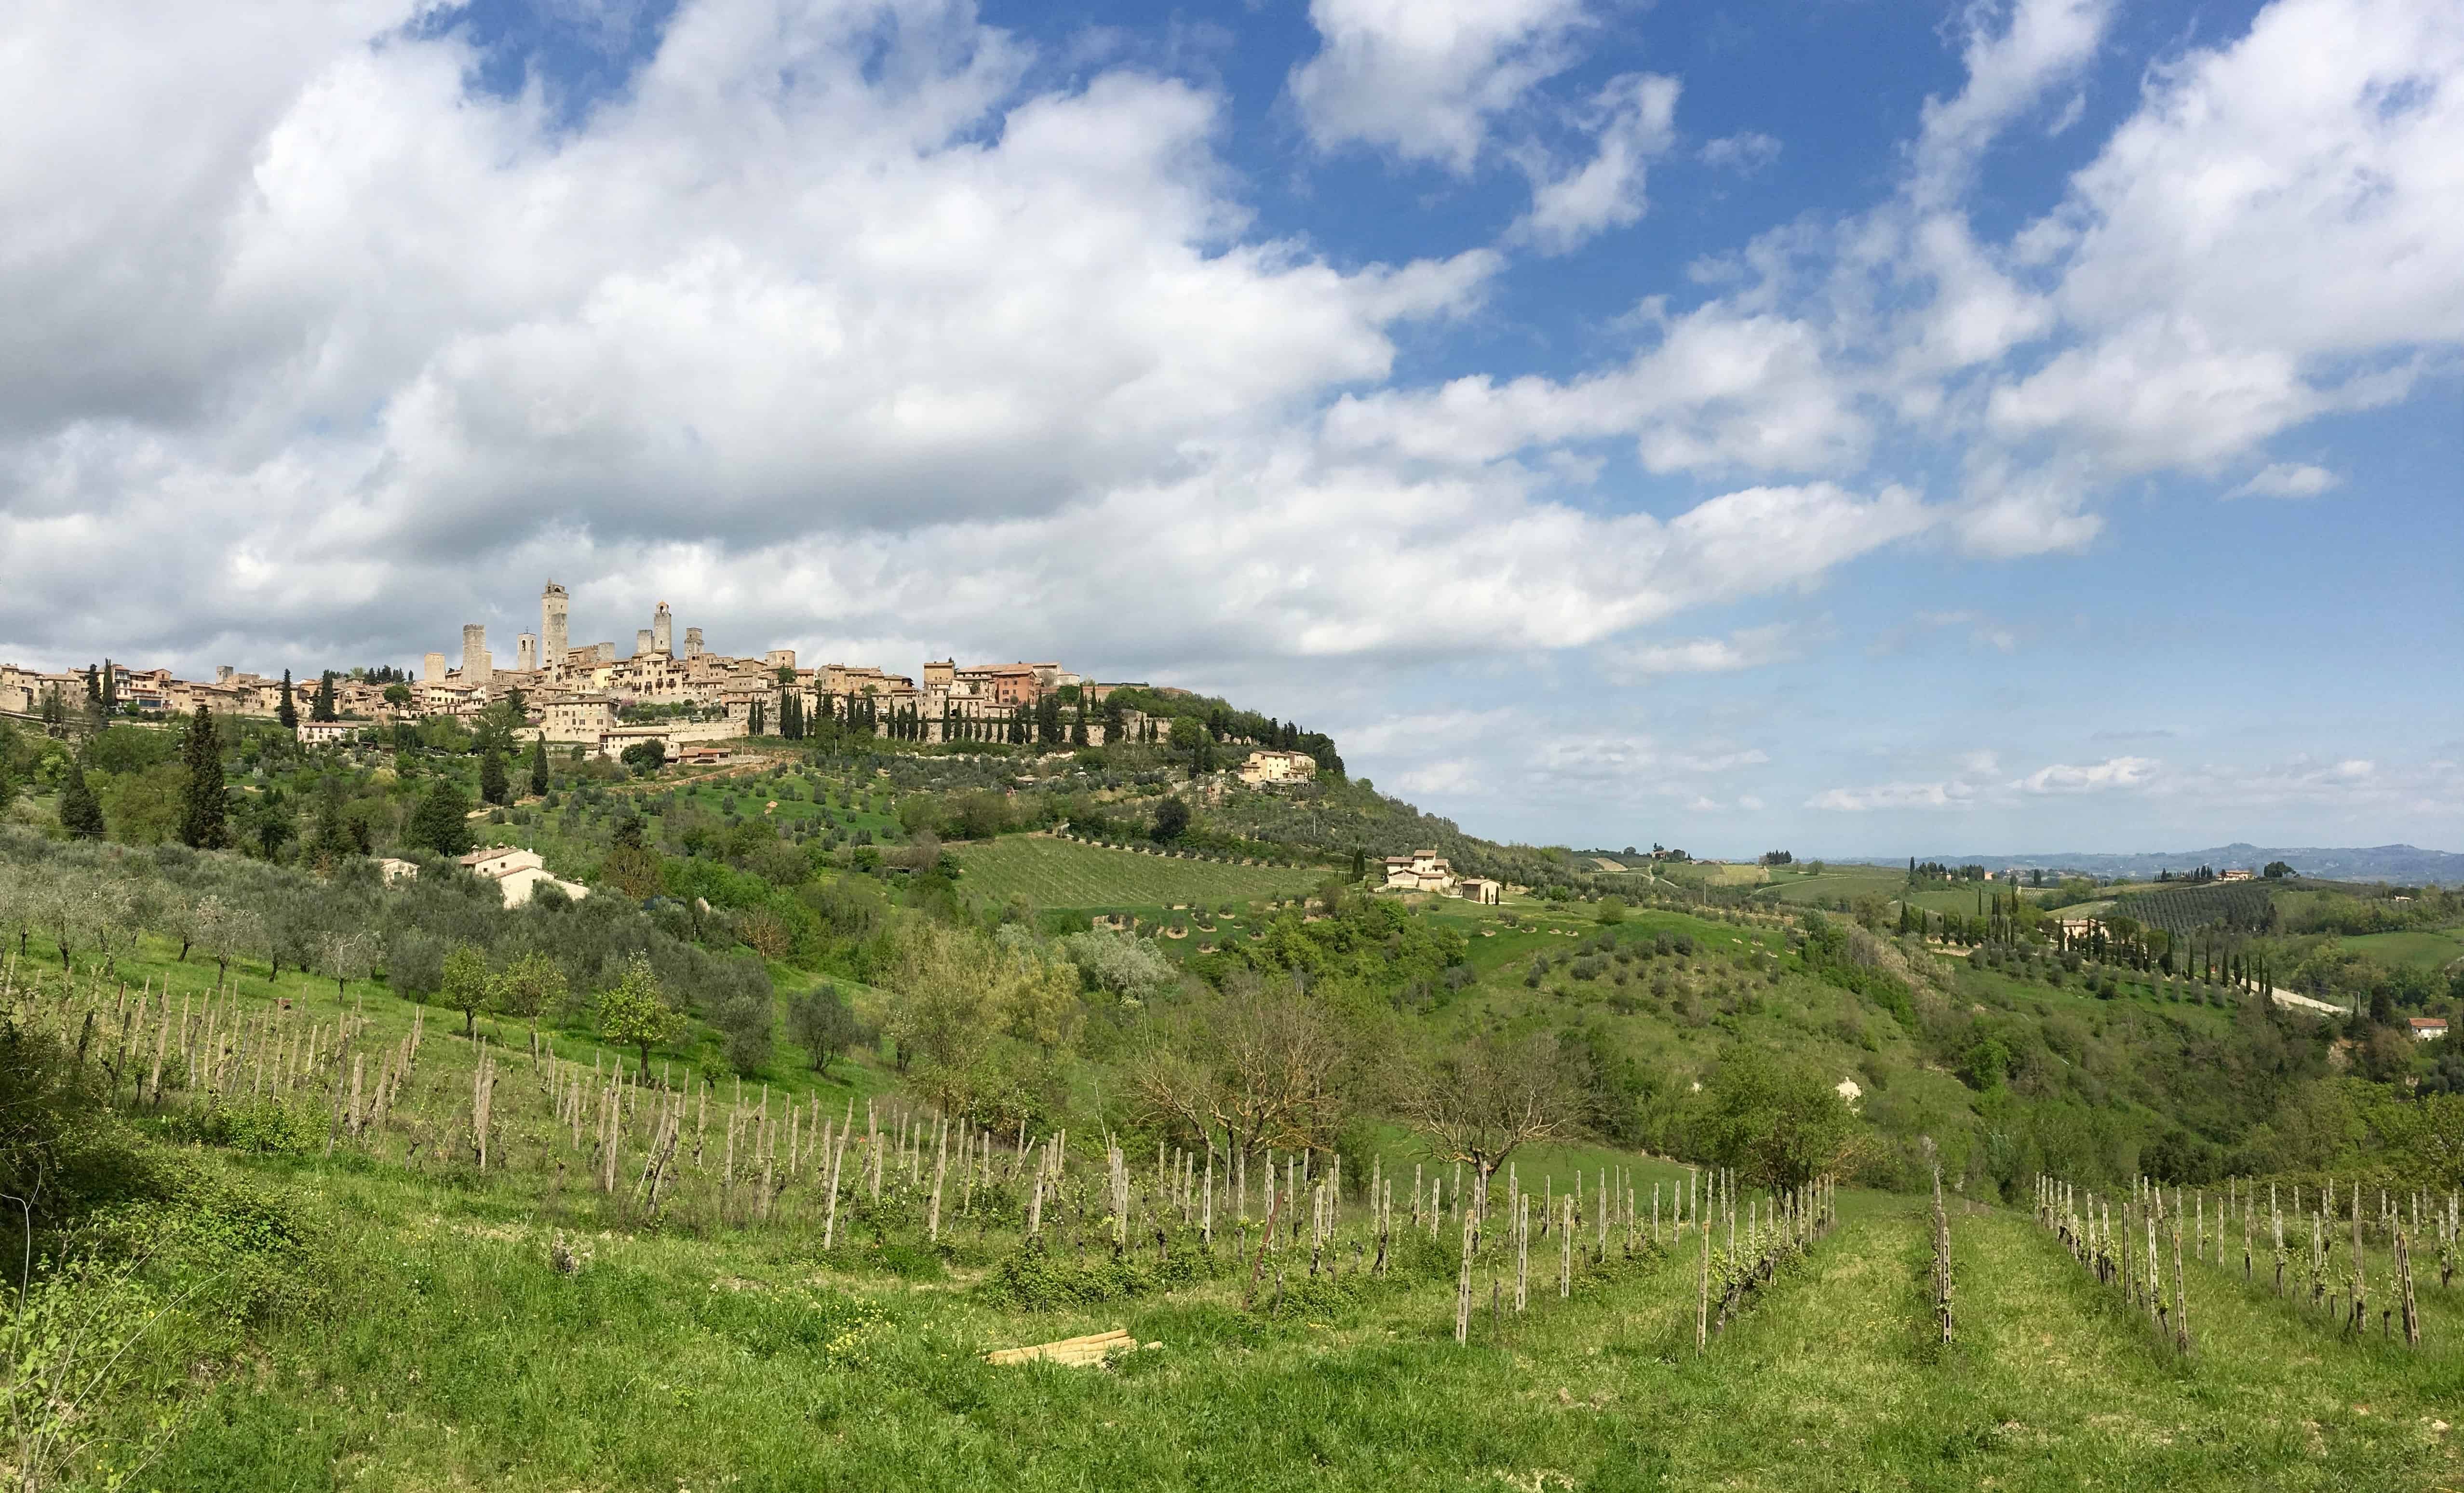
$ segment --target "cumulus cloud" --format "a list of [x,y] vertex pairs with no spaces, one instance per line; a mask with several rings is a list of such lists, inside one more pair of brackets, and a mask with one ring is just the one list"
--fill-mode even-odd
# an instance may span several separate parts
[[2012,786],[2028,794],[2079,794],[2147,786],[2162,766],[2156,758],[2123,756],[2086,765],[2050,764],[2014,781]]
[[1526,240],[1551,254],[1566,253],[1607,229],[1630,226],[1644,215],[1647,164],[1672,147],[1679,82],[1673,77],[1637,74],[1614,78],[1594,100],[1591,131],[1596,151],[1586,165],[1559,173],[1535,165],[1532,206],[1510,235]]
[[2229,497],[2251,496],[2303,498],[2318,496],[2341,485],[2342,478],[2329,470],[2313,465],[2277,463],[2269,465],[2225,494]]
[[1589,21],[1580,0],[1311,0],[1309,15],[1321,39],[1318,53],[1293,70],[1288,84],[1311,141],[1323,150],[1356,143],[1391,150],[1399,157],[1468,175],[1480,155],[1495,121],[1519,107],[1533,89],[1578,59],[1573,37]]

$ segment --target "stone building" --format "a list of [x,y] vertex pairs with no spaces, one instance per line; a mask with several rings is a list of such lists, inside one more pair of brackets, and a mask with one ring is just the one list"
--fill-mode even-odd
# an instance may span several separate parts
[[1455,889],[1456,879],[1448,861],[1430,849],[1383,858],[1384,879],[1383,889],[1448,893]]
[[1255,786],[1299,782],[1313,779],[1317,769],[1316,760],[1306,753],[1270,749],[1263,749],[1249,753],[1245,761],[1237,771],[1243,782]]
[[545,584],[541,597],[540,664],[552,676],[561,671],[567,662],[569,597],[565,587],[551,581]]

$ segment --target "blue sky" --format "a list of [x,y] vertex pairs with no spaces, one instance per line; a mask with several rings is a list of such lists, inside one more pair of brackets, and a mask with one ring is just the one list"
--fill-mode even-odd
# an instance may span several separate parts
[[927,656],[1061,658],[1090,674],[1190,683],[1336,733],[1356,773],[1501,839],[1827,854],[2464,841],[2464,12],[2431,0],[1646,6],[1601,0],[1318,0],[1182,7],[758,0],[295,1],[175,20],[133,5],[24,6],[0,16],[0,209],[16,228],[1,255],[0,558],[0,660],[297,668],[411,659],[483,620],[506,656],[547,578],[572,586],[579,637],[626,640],[660,599],[723,648],[913,667]]

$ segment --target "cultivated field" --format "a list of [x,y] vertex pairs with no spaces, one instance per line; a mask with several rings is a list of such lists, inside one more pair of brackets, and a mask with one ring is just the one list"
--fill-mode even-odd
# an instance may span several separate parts
[[1325,879],[1324,869],[1233,865],[1137,853],[1049,838],[1016,835],[950,846],[964,869],[964,890],[1002,903],[1015,893],[1040,909],[1162,908],[1175,903],[1216,903],[1298,895]]
[[2341,940],[2345,948],[2391,965],[2411,965],[2419,968],[2445,971],[2464,959],[2464,932],[2451,929],[2432,930],[2409,930],[2347,937]]

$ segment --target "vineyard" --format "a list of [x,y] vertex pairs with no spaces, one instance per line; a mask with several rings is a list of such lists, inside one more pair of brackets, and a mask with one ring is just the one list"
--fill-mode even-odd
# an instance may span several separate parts
[[2163,930],[2177,936],[2200,929],[2219,926],[2255,932],[2269,927],[2272,915],[2271,889],[2257,881],[2196,885],[2132,894],[2116,900],[2104,916],[2132,918],[2145,926]]
[[[2117,1203],[2040,1183],[2037,1213],[1809,1188],[1773,1193],[1640,1154],[1570,1171],[1511,1164],[1487,1180],[1414,1156],[1127,1154],[1101,1135],[992,1133],[889,1102],[718,1087],[616,1054],[463,1039],[412,1004],[362,989],[342,1000],[154,990],[21,967],[8,975],[12,1031],[75,1046],[120,1126],[180,1149],[185,1181],[161,1258],[53,1279],[138,1351],[111,1370],[56,1374],[70,1394],[121,1390],[99,1419],[60,1418],[140,1488],[887,1486],[1397,1488],[1446,1472],[1478,1485],[1532,1488],[1981,1486],[2424,1488],[2464,1473],[2445,1421],[2464,1360],[2452,1198],[2142,1189]],[[177,1296],[157,1270],[212,1264],[210,1295]]]

